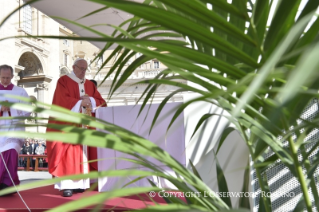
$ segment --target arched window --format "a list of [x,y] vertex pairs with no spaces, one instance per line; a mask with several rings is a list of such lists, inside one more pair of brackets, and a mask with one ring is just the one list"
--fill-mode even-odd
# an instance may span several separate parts
[[18,73],[21,78],[29,76],[34,76],[39,75],[44,73],[42,65],[39,59],[34,53],[30,52],[24,52],[19,59],[18,64],[19,65],[25,68],[24,69],[24,70]]

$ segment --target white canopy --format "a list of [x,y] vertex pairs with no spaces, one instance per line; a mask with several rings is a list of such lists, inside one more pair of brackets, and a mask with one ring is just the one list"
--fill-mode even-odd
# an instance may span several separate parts
[[[42,0],[32,4],[32,6],[43,12],[45,14],[52,17],[53,16],[62,17],[73,21],[77,20],[78,23],[88,26],[99,24],[111,24],[117,26],[124,21],[134,16],[122,11],[112,8],[107,9],[85,18],[78,20],[79,18],[103,7],[102,5],[88,1],[82,0]],[[53,18],[58,22],[74,32],[79,35],[84,37],[91,36],[96,36],[95,34],[84,29],[80,27],[59,19]],[[114,28],[107,26],[97,26],[93,28],[110,36],[114,30]],[[101,42],[91,42],[95,45],[100,49],[104,47],[105,43]],[[134,0],[138,2],[143,2],[143,0]]]

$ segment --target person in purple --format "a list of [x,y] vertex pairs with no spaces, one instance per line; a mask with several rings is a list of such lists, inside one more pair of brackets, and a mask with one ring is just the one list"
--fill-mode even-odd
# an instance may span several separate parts
[[[20,183],[18,176],[18,161],[19,153],[24,142],[24,138],[15,138],[11,136],[0,136],[0,190],[10,187],[14,185],[19,185]],[[24,88],[19,87],[12,84],[11,81],[13,77],[13,70],[11,66],[5,65],[0,65],[0,101],[5,102],[5,101],[12,102],[22,102],[24,101],[12,98],[5,95],[13,95],[25,97],[29,97],[27,93]],[[0,119],[0,132],[17,131],[24,131],[26,128],[16,125],[20,122],[24,123],[24,120],[14,119]],[[0,105],[0,117],[8,117],[29,116],[31,113],[19,110],[2,105]]]

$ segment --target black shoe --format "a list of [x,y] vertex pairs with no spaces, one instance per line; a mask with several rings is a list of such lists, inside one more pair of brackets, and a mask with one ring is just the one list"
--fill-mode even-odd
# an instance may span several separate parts
[[4,189],[8,187],[10,186],[5,185],[7,184],[1,183],[0,186],[0,190]]
[[78,193],[82,193],[86,190],[84,189],[73,189],[73,192]]
[[66,190],[62,190],[62,196],[65,197],[70,197],[74,194],[73,193],[72,189],[64,189]]
[[[11,187],[3,183],[1,183],[0,186],[0,190],[7,189],[5,188]],[[8,196],[16,193],[17,192],[12,192],[7,194],[1,195],[0,196]]]

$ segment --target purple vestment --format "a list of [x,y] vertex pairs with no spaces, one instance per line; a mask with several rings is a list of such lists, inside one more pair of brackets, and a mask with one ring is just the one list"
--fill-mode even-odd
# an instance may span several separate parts
[[[0,143],[0,151],[2,155],[2,158],[0,154],[0,184],[4,183],[8,186],[13,186],[12,180],[15,185],[19,185],[20,183],[18,176],[18,150],[20,150],[22,144],[19,140],[17,141],[13,138],[1,137],[2,139]],[[0,91],[10,94],[14,88],[14,84],[11,84],[7,86],[6,87],[1,84],[0,85]],[[9,172],[12,178],[13,179],[11,180],[7,170],[8,168]],[[4,112],[1,111],[1,116],[4,116]],[[8,123],[2,123],[0,124],[8,125],[9,121]],[[4,163],[6,164],[7,168],[5,167]],[[9,116],[11,116],[11,113],[9,113]],[[17,87],[18,88],[21,90],[21,88]],[[7,120],[10,121],[12,120]]]
[[[1,153],[3,157],[5,163],[9,171],[13,181],[15,185],[19,185],[20,183],[18,176],[18,154],[16,150],[15,149],[11,149]],[[7,171],[3,163],[3,161],[1,155],[0,156],[0,184],[3,183],[7,185],[8,186],[13,186],[13,184]]]

